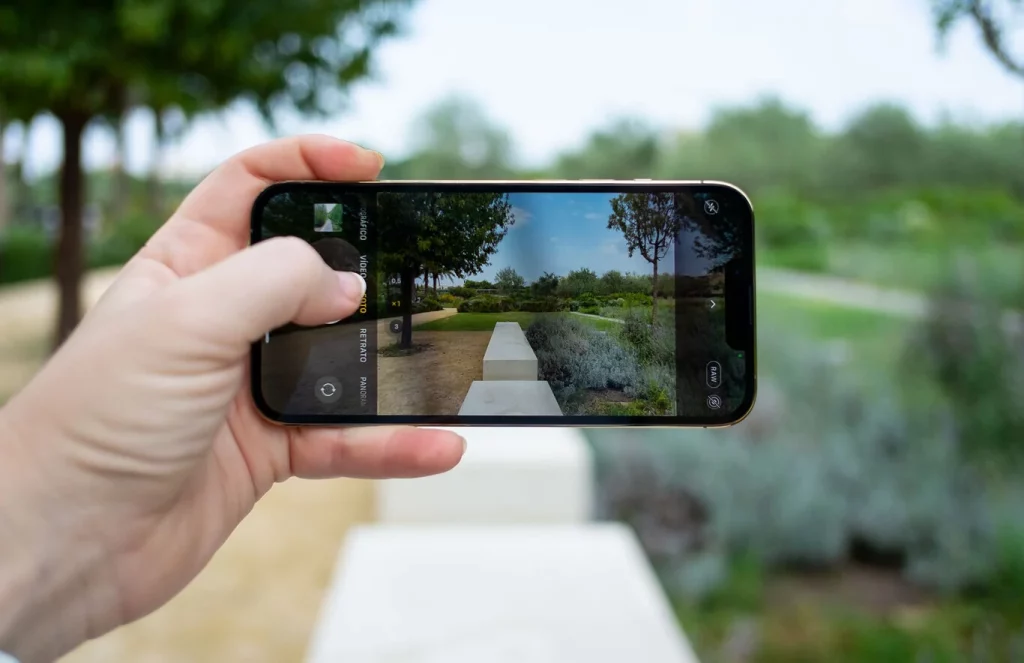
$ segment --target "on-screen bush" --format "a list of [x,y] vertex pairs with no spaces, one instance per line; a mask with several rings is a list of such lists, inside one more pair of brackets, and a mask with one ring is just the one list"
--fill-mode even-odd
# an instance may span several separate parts
[[640,376],[634,359],[614,338],[568,316],[544,316],[537,319],[527,327],[525,334],[538,359],[539,378],[548,382],[560,404],[570,400],[588,389],[611,389],[622,390],[636,385]]
[[458,311],[464,313],[501,313],[515,310],[510,300],[497,296],[484,294],[476,296],[461,303],[458,307]]

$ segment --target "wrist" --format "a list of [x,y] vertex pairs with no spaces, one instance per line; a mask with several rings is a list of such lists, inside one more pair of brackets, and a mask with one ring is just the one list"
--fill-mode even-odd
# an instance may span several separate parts
[[101,567],[103,556],[96,545],[83,539],[79,529],[48,507],[52,495],[61,489],[29,450],[33,444],[17,436],[4,411],[0,410],[0,501],[0,650],[14,656],[22,663],[54,660],[90,637],[95,632],[87,609],[95,589],[95,570]]

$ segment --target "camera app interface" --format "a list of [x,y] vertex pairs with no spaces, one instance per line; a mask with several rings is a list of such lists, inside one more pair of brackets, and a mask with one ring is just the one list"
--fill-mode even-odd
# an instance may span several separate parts
[[281,415],[476,416],[725,416],[742,405],[746,390],[744,349],[730,344],[728,282],[739,282],[751,231],[749,209],[731,189],[686,192],[560,192],[405,190],[363,192],[311,187],[277,193],[262,208],[257,239],[288,235],[306,239],[332,268],[360,273],[369,285],[363,302],[350,318],[316,327],[285,326],[267,335],[259,346],[258,373],[265,405]]

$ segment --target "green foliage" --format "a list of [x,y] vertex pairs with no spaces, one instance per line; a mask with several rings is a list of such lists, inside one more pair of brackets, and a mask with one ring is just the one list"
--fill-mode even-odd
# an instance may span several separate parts
[[659,154],[659,146],[655,130],[642,121],[632,119],[619,119],[594,132],[582,149],[567,152],[558,158],[553,169],[557,176],[570,179],[589,178],[629,179],[652,176]]
[[565,304],[556,297],[551,296],[540,299],[533,299],[525,300],[519,304],[519,310],[526,312],[535,312],[539,313],[550,312],[557,312],[565,309]]
[[[422,274],[427,265],[433,273],[451,274],[459,278],[479,272],[488,262],[514,221],[507,194],[493,193],[452,194],[435,192],[404,193],[398,194],[380,194],[377,200],[377,234],[381,242],[379,261],[391,272],[410,275]],[[410,236],[418,239],[415,243],[409,241]]]
[[[906,365],[913,368],[936,387],[952,414],[965,453],[974,459],[1000,467],[1010,464],[1020,466],[1024,459],[1024,397],[1024,348],[1020,341],[1020,318],[1006,312],[1001,302],[994,300],[986,288],[977,287],[980,280],[978,266],[962,262],[952,266],[947,284],[933,298],[931,315],[920,324],[907,351]],[[1017,302],[1024,303],[1024,288],[1018,288]]]
[[448,293],[455,297],[463,299],[468,299],[474,297],[477,293],[476,289],[468,287],[455,286],[448,289]]
[[624,236],[629,257],[638,253],[657,269],[659,262],[665,259],[676,238],[684,225],[684,218],[675,196],[669,193],[631,193],[619,195],[611,200],[612,213],[606,227],[620,231]]
[[586,268],[570,271],[565,277],[561,279],[557,286],[557,294],[562,297],[574,298],[588,292],[592,293],[597,290],[599,285],[597,274],[591,270]]
[[497,289],[504,294],[513,294],[525,287],[525,280],[513,267],[505,267],[497,273],[496,278]]
[[610,297],[610,301],[623,301],[623,306],[630,307],[651,307],[653,300],[652,296],[646,292],[639,293],[637,292],[615,292]]
[[560,279],[557,275],[546,271],[542,276],[535,281],[530,287],[531,293],[535,298],[544,298],[553,296],[557,293]]
[[494,289],[495,285],[489,281],[483,280],[464,279],[464,287],[468,289],[477,290]]
[[491,295],[479,295],[463,302],[458,307],[459,313],[499,313],[515,310],[508,299]]
[[616,270],[610,270],[600,277],[600,292],[604,294],[610,294],[620,292],[625,289],[625,278],[622,273]]
[[444,307],[442,303],[436,298],[429,296],[414,304],[413,309],[413,313],[419,313],[437,311],[442,310]]
[[442,292],[437,299],[445,308],[456,308],[464,301],[462,297],[457,296],[450,292]]
[[[21,226],[14,226],[0,237],[0,283],[11,283],[28,280],[47,278],[53,271],[52,242],[41,229]],[[143,216],[133,215],[117,222],[106,229],[102,236],[96,238],[88,244],[86,257],[88,267],[95,268],[118,266],[126,262],[142,248],[158,227],[157,223]]]
[[383,179],[437,179],[439,175],[451,179],[506,179],[521,175],[514,172],[511,140],[509,134],[486,116],[480,106],[471,100],[460,96],[454,96],[443,100],[429,109],[413,128],[410,136],[414,155],[403,161],[386,164],[382,174]]

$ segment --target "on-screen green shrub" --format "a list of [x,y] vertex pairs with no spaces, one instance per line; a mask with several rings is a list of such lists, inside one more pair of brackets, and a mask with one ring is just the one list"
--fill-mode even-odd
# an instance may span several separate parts
[[476,296],[461,303],[458,307],[458,312],[469,313],[500,313],[516,310],[509,299],[487,294]]
[[473,288],[459,286],[448,288],[448,292],[455,297],[465,299],[469,299],[477,295],[477,290]]
[[438,311],[444,308],[440,301],[432,296],[424,298],[413,306],[414,313],[418,313]]
[[540,313],[551,312],[557,312],[563,310],[564,306],[563,302],[556,297],[546,297],[535,299],[528,299],[521,302],[518,307],[519,311]]
[[591,315],[600,315],[601,311],[600,306],[596,305],[589,305],[587,306],[581,306],[579,310],[580,313]]
[[462,303],[463,299],[448,292],[444,292],[439,295],[438,300],[445,308],[456,308]]

